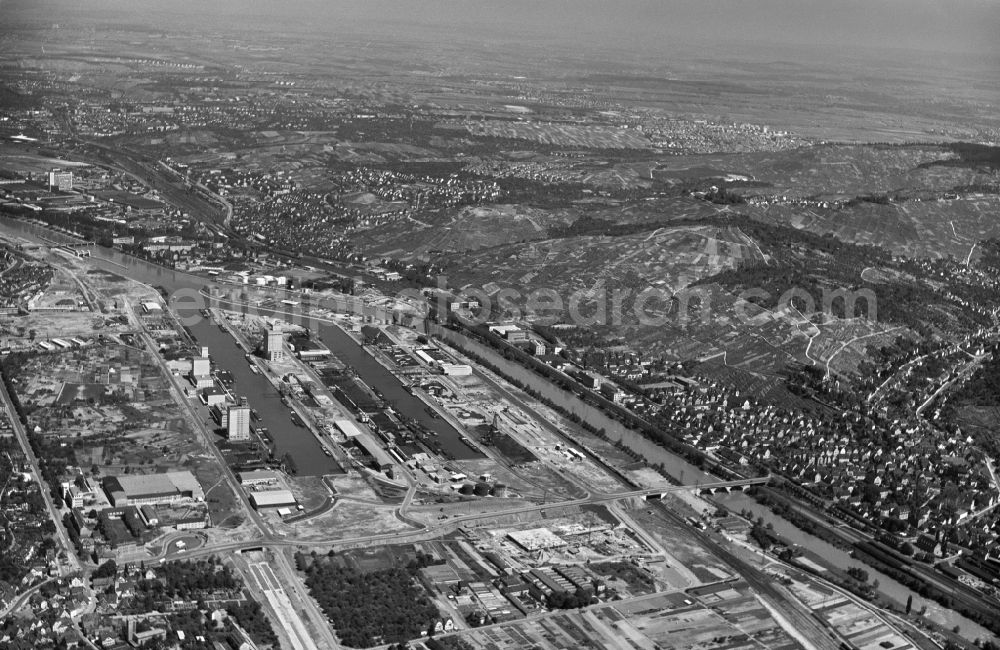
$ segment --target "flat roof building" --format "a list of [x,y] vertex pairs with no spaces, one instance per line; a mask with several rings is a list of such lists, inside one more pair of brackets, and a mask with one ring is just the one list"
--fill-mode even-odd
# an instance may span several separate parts
[[466,364],[440,363],[439,366],[443,374],[451,376],[470,376],[472,373],[472,369],[470,365]]
[[350,420],[342,419],[334,420],[334,424],[347,438],[355,438],[363,432],[352,422]]
[[248,495],[252,505],[256,509],[278,507],[293,506],[297,504],[296,500],[292,492],[286,489],[268,490],[252,492]]
[[226,403],[228,395],[225,391],[215,387],[208,387],[210,388],[205,388],[200,391],[200,396],[203,403],[209,406]]
[[240,482],[242,486],[252,486],[272,484],[277,484],[280,478],[278,473],[272,470],[251,470],[239,472],[239,476]]
[[330,355],[330,350],[318,340],[314,338],[310,338],[304,335],[296,335],[289,338],[289,344],[299,358],[304,360],[325,358]]
[[538,528],[520,531],[512,531],[507,534],[508,538],[527,551],[533,551],[552,548],[558,548],[566,546],[567,542],[557,536],[546,528]]
[[200,484],[190,471],[178,471],[144,475],[134,474],[106,477],[102,482],[105,491],[114,506],[139,505],[166,503],[186,498],[203,500],[204,494]]

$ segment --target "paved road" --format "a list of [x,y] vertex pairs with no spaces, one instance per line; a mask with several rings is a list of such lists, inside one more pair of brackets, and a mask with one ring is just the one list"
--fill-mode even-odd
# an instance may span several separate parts
[[[593,494],[583,498],[553,503],[533,504],[489,512],[467,514],[449,518],[409,531],[396,531],[362,536],[327,539],[303,539],[262,535],[259,539],[210,545],[191,551],[187,556],[198,556],[256,548],[299,547],[329,547],[333,549],[342,549],[373,546],[384,543],[406,543],[438,538],[442,535],[452,532],[464,524],[512,515],[550,511],[596,503],[612,502],[627,498],[703,488],[704,486],[673,486],[650,489],[643,489],[604,495]],[[678,525],[687,528],[691,527],[678,517]],[[745,481],[718,482],[722,486]],[[168,557],[164,551],[153,560]],[[766,479],[752,479],[758,481]]]
[[[139,328],[140,337],[180,396],[189,415],[205,444],[214,456],[227,481],[237,496],[237,500],[246,515],[260,533],[262,540],[272,539],[273,532],[255,509],[250,504],[248,498],[215,442],[213,434],[207,429],[201,417],[184,396],[183,388],[180,384],[180,379],[171,372],[163,359],[157,352],[157,347],[153,338],[136,314],[130,301],[126,300],[125,304],[130,321]],[[302,606],[301,613],[310,619],[314,631],[318,634],[324,648],[336,648],[340,647],[325,617],[308,594],[305,587],[295,574],[283,552],[274,553],[272,568],[282,577],[285,590],[297,597]],[[183,556],[204,555],[206,549],[213,553],[225,550],[214,547],[204,547],[188,553]],[[165,548],[163,558],[169,550]]]
[[654,504],[679,530],[687,532],[702,548],[721,560],[731,568],[735,574],[741,576],[758,594],[762,596],[789,621],[793,627],[810,640],[817,650],[840,650],[837,635],[822,623],[814,618],[813,614],[784,590],[773,583],[771,578],[757,568],[733,554],[709,532],[691,528],[679,515],[662,504]]
[[[269,534],[263,534],[260,541],[216,545],[197,550],[196,554],[218,553],[222,551],[246,549],[254,546],[281,547],[318,545],[340,547],[407,541],[435,537],[461,524],[484,518],[492,518],[506,513],[527,512],[578,505],[599,500],[612,500],[652,492],[639,490],[607,496],[592,495],[585,499],[567,501],[560,504],[533,505],[502,512],[456,517],[427,529],[408,533],[393,533],[332,540],[272,540]],[[836,644],[826,630],[799,604],[775,587],[768,577],[734,556],[706,533],[691,530],[680,516],[660,506],[680,529],[688,530],[704,548],[722,559],[738,574],[742,575],[752,587],[767,598],[800,630],[811,638],[821,650],[836,648]],[[329,635],[326,647],[336,647],[336,642],[322,616],[318,614],[314,603],[306,596],[302,600],[310,618],[321,620],[319,631],[324,636]],[[283,553],[274,553],[278,560],[274,565],[283,575],[296,591],[303,589],[288,565]],[[659,493],[672,489],[692,489],[692,486],[680,486],[675,488],[654,490]],[[144,340],[148,346],[151,340],[145,332]],[[250,512],[251,519],[258,521],[254,512]],[[706,484],[698,487],[711,487],[716,484]],[[726,482],[720,482],[718,486],[723,487]],[[248,508],[244,498],[241,503]],[[226,467],[220,458],[221,467]]]
[[61,516],[42,477],[38,461],[30,445],[27,434],[19,418],[4,384],[0,381],[0,395],[20,444],[34,475],[38,478],[41,492],[50,517],[55,525],[56,532],[64,549],[71,571],[77,571],[81,569],[82,565],[64,528]]
[[916,415],[920,416],[941,394],[947,390],[957,382],[962,381],[982,363],[989,355],[982,355],[980,356],[975,356],[960,369],[956,373],[955,377],[941,384],[916,410]]
[[16,611],[21,607],[36,593],[45,585],[55,581],[59,578],[50,578],[32,587],[21,593],[4,608],[0,612],[0,620],[5,619],[7,615]]

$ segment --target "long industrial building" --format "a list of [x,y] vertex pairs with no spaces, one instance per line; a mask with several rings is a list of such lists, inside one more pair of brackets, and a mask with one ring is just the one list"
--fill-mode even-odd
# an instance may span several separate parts
[[167,503],[187,498],[203,501],[204,493],[200,484],[191,472],[187,470],[144,475],[134,474],[107,477],[103,479],[102,485],[113,507]]
[[239,473],[239,478],[241,485],[245,487],[250,486],[255,486],[271,484],[275,484],[279,482],[280,478],[279,474],[272,470],[248,470]]
[[361,433],[353,438],[354,442],[366,453],[372,457],[374,463],[380,470],[392,466],[394,462],[387,452],[368,434]]
[[297,502],[292,492],[286,489],[279,489],[275,490],[268,490],[249,492],[249,498],[254,508],[258,510],[265,508],[289,506],[295,506]]
[[354,438],[361,434],[362,432],[354,423],[349,420],[343,419],[334,420],[334,425],[348,438]]

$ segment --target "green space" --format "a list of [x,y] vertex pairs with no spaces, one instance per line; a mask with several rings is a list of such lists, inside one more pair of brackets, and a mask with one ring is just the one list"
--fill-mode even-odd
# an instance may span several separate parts
[[297,563],[307,565],[304,570],[306,584],[336,630],[339,638],[344,644],[353,647],[367,647],[383,643],[400,643],[416,637],[431,628],[440,615],[410,570],[399,568],[389,568],[363,572],[357,569],[342,566],[328,557],[315,557],[307,559],[297,556]]

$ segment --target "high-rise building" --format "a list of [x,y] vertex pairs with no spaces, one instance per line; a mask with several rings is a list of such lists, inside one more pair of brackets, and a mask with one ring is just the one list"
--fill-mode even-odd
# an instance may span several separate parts
[[73,187],[73,175],[72,171],[53,169],[48,174],[48,183],[49,189],[56,189],[60,191],[70,191]]
[[267,325],[264,342],[264,351],[267,359],[273,361],[284,359],[285,355],[282,328],[280,323],[276,322],[272,322]]
[[250,426],[250,408],[247,406],[229,406],[228,411],[227,434],[228,440],[239,441],[249,440]]

